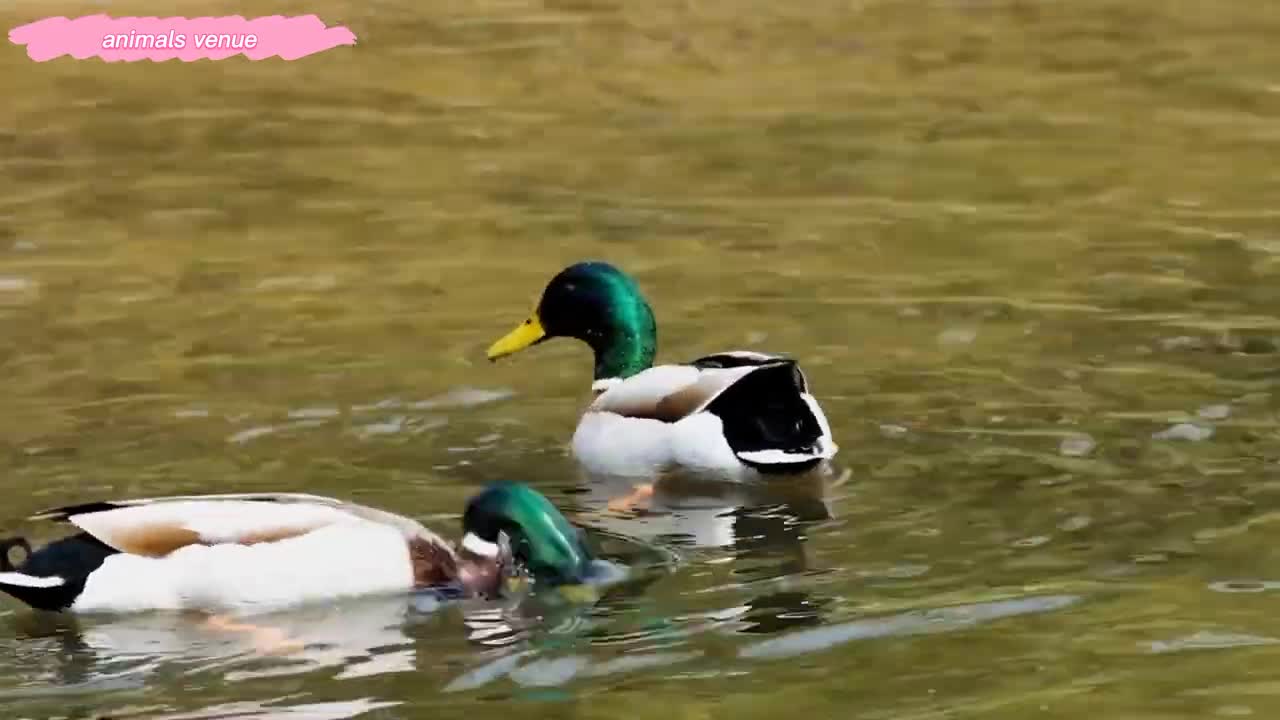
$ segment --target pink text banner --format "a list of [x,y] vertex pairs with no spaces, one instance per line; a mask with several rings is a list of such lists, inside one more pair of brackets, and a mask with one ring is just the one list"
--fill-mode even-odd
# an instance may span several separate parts
[[342,26],[328,27],[315,15],[290,17],[274,16],[249,19],[239,16],[186,18],[182,17],[111,17],[104,14],[69,19],[65,17],[48,18],[14,28],[8,35],[12,43],[25,46],[30,59],[40,63],[67,55],[77,59],[99,58],[109,62],[221,59],[242,55],[254,61],[275,57],[290,61],[340,46],[356,44],[354,33]]

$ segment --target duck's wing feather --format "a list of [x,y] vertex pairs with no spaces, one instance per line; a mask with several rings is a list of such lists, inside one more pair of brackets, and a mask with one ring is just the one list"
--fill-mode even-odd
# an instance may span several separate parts
[[715,353],[698,358],[687,364],[701,368],[725,368],[772,365],[781,362],[791,362],[791,359],[783,355],[743,350],[733,350]]
[[323,496],[301,493],[228,493],[226,494],[180,495],[90,502],[61,506],[44,510],[30,516],[28,520],[68,521],[71,516],[107,511],[127,507],[199,500],[212,502],[241,501],[288,503],[311,503],[325,505],[343,505],[343,501]]
[[587,412],[606,412],[634,418],[645,418],[668,422],[675,422],[704,409],[724,391],[751,373],[762,368],[795,363],[784,357],[746,351],[729,351],[706,356],[687,364],[655,366],[624,380],[607,381],[596,386],[600,393],[589,407]]
[[33,518],[68,522],[120,552],[159,558],[188,545],[242,544],[247,545],[288,539],[339,522],[374,522],[397,527],[411,537],[417,535],[435,537],[415,521],[371,508],[320,496],[280,493],[189,496],[179,496],[90,503],[57,508],[36,514]]
[[736,350],[717,353],[701,357],[689,363],[693,366],[706,369],[719,368],[732,368],[751,367],[755,368],[772,367],[780,365],[789,365],[793,367],[798,391],[802,393],[808,393],[807,379],[796,361],[788,356],[742,350]]

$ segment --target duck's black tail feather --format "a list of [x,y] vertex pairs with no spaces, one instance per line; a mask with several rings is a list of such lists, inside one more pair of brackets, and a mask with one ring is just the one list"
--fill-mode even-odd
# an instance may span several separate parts
[[804,379],[794,362],[783,361],[753,371],[724,391],[706,409],[720,418],[727,443],[741,461],[765,473],[786,473],[803,472],[816,466],[825,456],[821,443],[825,430],[803,396],[807,389]]
[[[19,537],[0,538],[0,590],[34,607],[54,609],[51,603],[46,599],[52,589],[59,589],[66,583],[59,577],[42,577],[24,572],[33,554],[31,546],[25,538]],[[23,554],[19,563],[14,563],[13,552],[14,548],[22,548]]]
[[[70,607],[83,589],[88,576],[116,551],[85,533],[81,533],[52,542],[34,553],[25,539],[16,537],[0,540],[0,590],[35,608],[46,610],[61,610]],[[27,554],[20,564],[14,564],[11,555],[14,547],[21,547]]]

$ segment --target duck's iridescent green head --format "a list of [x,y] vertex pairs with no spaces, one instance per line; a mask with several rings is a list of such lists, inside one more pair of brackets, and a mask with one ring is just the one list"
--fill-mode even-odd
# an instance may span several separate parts
[[548,283],[535,310],[530,317],[490,347],[488,357],[492,360],[514,353],[550,338],[571,337],[587,343],[595,354],[595,379],[628,377],[650,367],[656,352],[657,332],[653,313],[635,281],[616,267],[604,262],[581,262],[565,268]]
[[497,553],[500,535],[505,533],[513,557],[521,563],[536,580],[554,585],[582,583],[587,577],[593,558],[583,541],[581,531],[570,523],[546,497],[524,484],[511,482],[494,482],[469,501],[463,517],[464,538],[463,547],[479,554]]

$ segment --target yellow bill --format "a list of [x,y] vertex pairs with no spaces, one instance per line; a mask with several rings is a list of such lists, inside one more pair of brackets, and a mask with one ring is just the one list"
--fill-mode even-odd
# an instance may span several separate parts
[[545,338],[546,334],[539,318],[535,313],[513,330],[498,340],[488,349],[487,356],[491,361],[527,348]]
[[587,584],[573,584],[560,586],[558,590],[562,597],[571,603],[584,604],[591,604],[599,601],[601,596],[599,590],[594,586]]
[[528,585],[528,581],[524,577],[518,576],[508,576],[504,582],[504,591],[507,596],[515,595],[524,591]]

